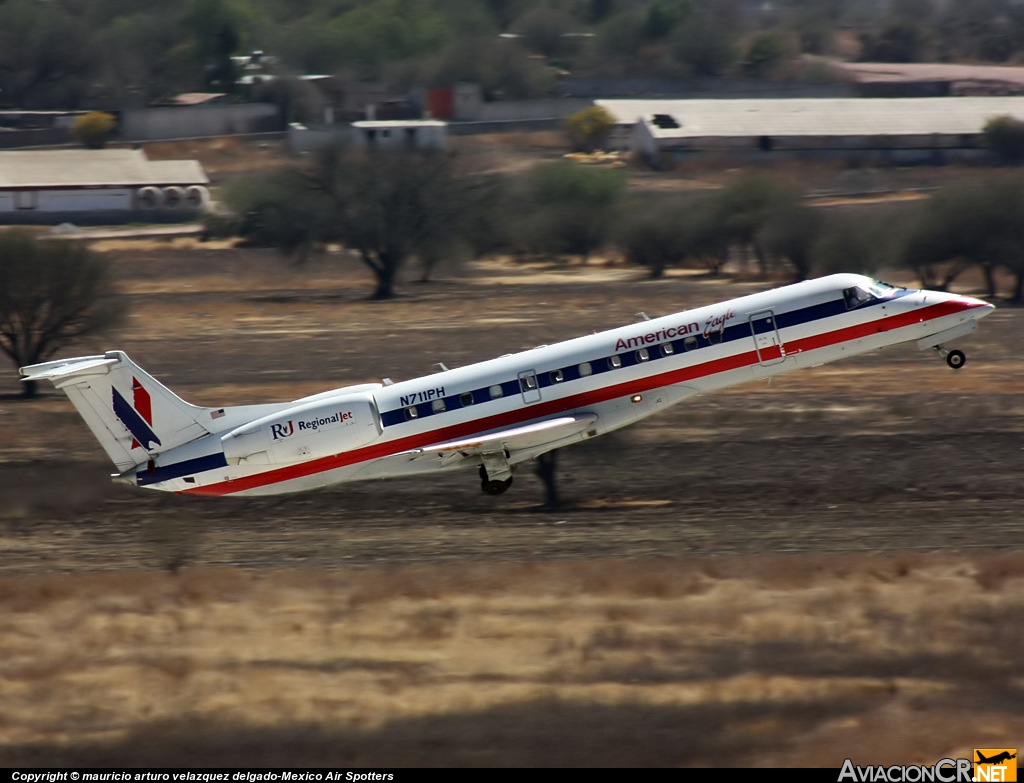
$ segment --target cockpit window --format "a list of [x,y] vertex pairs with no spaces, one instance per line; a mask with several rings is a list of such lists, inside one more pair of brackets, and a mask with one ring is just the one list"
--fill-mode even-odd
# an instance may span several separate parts
[[875,297],[880,299],[892,297],[899,290],[897,287],[881,281],[874,280],[868,285],[868,289]]
[[843,290],[844,299],[847,309],[853,309],[874,300],[876,296],[861,288],[856,286]]

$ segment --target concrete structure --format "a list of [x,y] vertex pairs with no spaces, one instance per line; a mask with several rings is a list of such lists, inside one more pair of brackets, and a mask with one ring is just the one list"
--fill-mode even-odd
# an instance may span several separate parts
[[391,120],[389,121],[361,121],[353,123],[350,138],[352,146],[359,149],[438,151],[444,150],[447,145],[447,123],[439,120]]
[[273,104],[251,103],[245,104],[211,105],[193,105],[125,110],[121,114],[118,132],[121,138],[130,141],[152,141],[179,138],[284,131],[284,125],[277,106]]
[[901,164],[940,163],[955,159],[983,158],[988,155],[982,132],[987,120],[1005,114],[1024,120],[1024,97],[951,97],[894,99],[877,98],[729,100],[598,100],[616,119],[619,143],[656,164],[713,152],[743,159],[777,157],[844,157]]
[[64,144],[71,143],[70,129],[78,117],[88,112],[82,111],[30,111],[6,110],[0,112],[0,149],[33,146]]
[[124,149],[85,150],[0,151],[0,221],[11,223],[46,222],[126,222],[138,219],[170,219],[176,217],[195,217],[209,206],[208,178],[198,161],[150,161],[142,150]]
[[507,122],[547,120],[555,124],[572,114],[594,104],[591,100],[584,98],[557,98],[528,100],[484,101],[480,84],[466,82],[457,84],[452,93],[452,111],[454,120],[472,122]]

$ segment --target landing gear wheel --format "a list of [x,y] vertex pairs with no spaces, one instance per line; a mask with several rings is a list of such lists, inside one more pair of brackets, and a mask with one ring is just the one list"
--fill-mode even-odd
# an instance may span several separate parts
[[507,491],[512,484],[513,480],[511,477],[505,480],[481,480],[481,488],[484,494],[495,496],[500,495]]
[[966,356],[962,351],[956,350],[952,350],[946,356],[946,362],[951,369],[958,370],[966,363]]

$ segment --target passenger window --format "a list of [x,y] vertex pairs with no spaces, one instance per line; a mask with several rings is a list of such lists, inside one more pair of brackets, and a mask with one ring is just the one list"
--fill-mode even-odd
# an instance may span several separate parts
[[645,348],[640,348],[636,353],[636,357],[639,362],[645,362],[649,360],[649,351]]
[[474,404],[474,398],[472,392],[465,392],[460,395],[460,402],[463,407],[467,407]]
[[618,368],[622,366],[622,360],[620,355],[614,355],[608,358],[608,363],[610,368],[614,369]]
[[431,406],[434,413],[440,413],[446,411],[446,406],[444,398],[439,398],[432,401]]
[[557,370],[550,372],[549,376],[552,383],[559,383],[564,380],[564,376],[562,370]]
[[538,384],[536,376],[531,374],[521,377],[520,380],[521,390],[524,392],[534,390],[538,388]]
[[418,418],[418,411],[415,406],[411,406],[404,409],[404,415],[406,420],[412,420]]
[[698,342],[696,337],[690,337],[686,338],[684,342],[684,347],[686,351],[695,350],[698,346]]
[[494,385],[489,388],[489,394],[491,399],[497,399],[503,397],[503,390],[501,385]]
[[592,375],[593,371],[591,364],[589,362],[585,362],[578,365],[578,370],[580,377],[586,377]]
[[707,336],[709,343],[714,344],[718,344],[722,342],[723,333],[721,329],[716,331],[710,332]]
[[660,346],[660,352],[663,357],[668,356],[674,354],[674,347],[672,343],[665,343]]

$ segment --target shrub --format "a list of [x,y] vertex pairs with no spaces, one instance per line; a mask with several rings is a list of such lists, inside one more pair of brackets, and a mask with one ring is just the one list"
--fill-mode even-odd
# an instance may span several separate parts
[[93,111],[79,117],[74,122],[71,129],[71,134],[75,141],[90,149],[102,149],[116,125],[116,118],[110,114],[97,111]]
[[614,117],[604,108],[600,106],[593,106],[570,115],[566,121],[566,127],[573,150],[591,151],[603,147],[606,143],[614,123]]
[[1007,163],[1016,164],[1024,162],[1024,122],[1008,115],[1004,115],[990,118],[984,126],[983,132],[986,142],[1000,160]]

